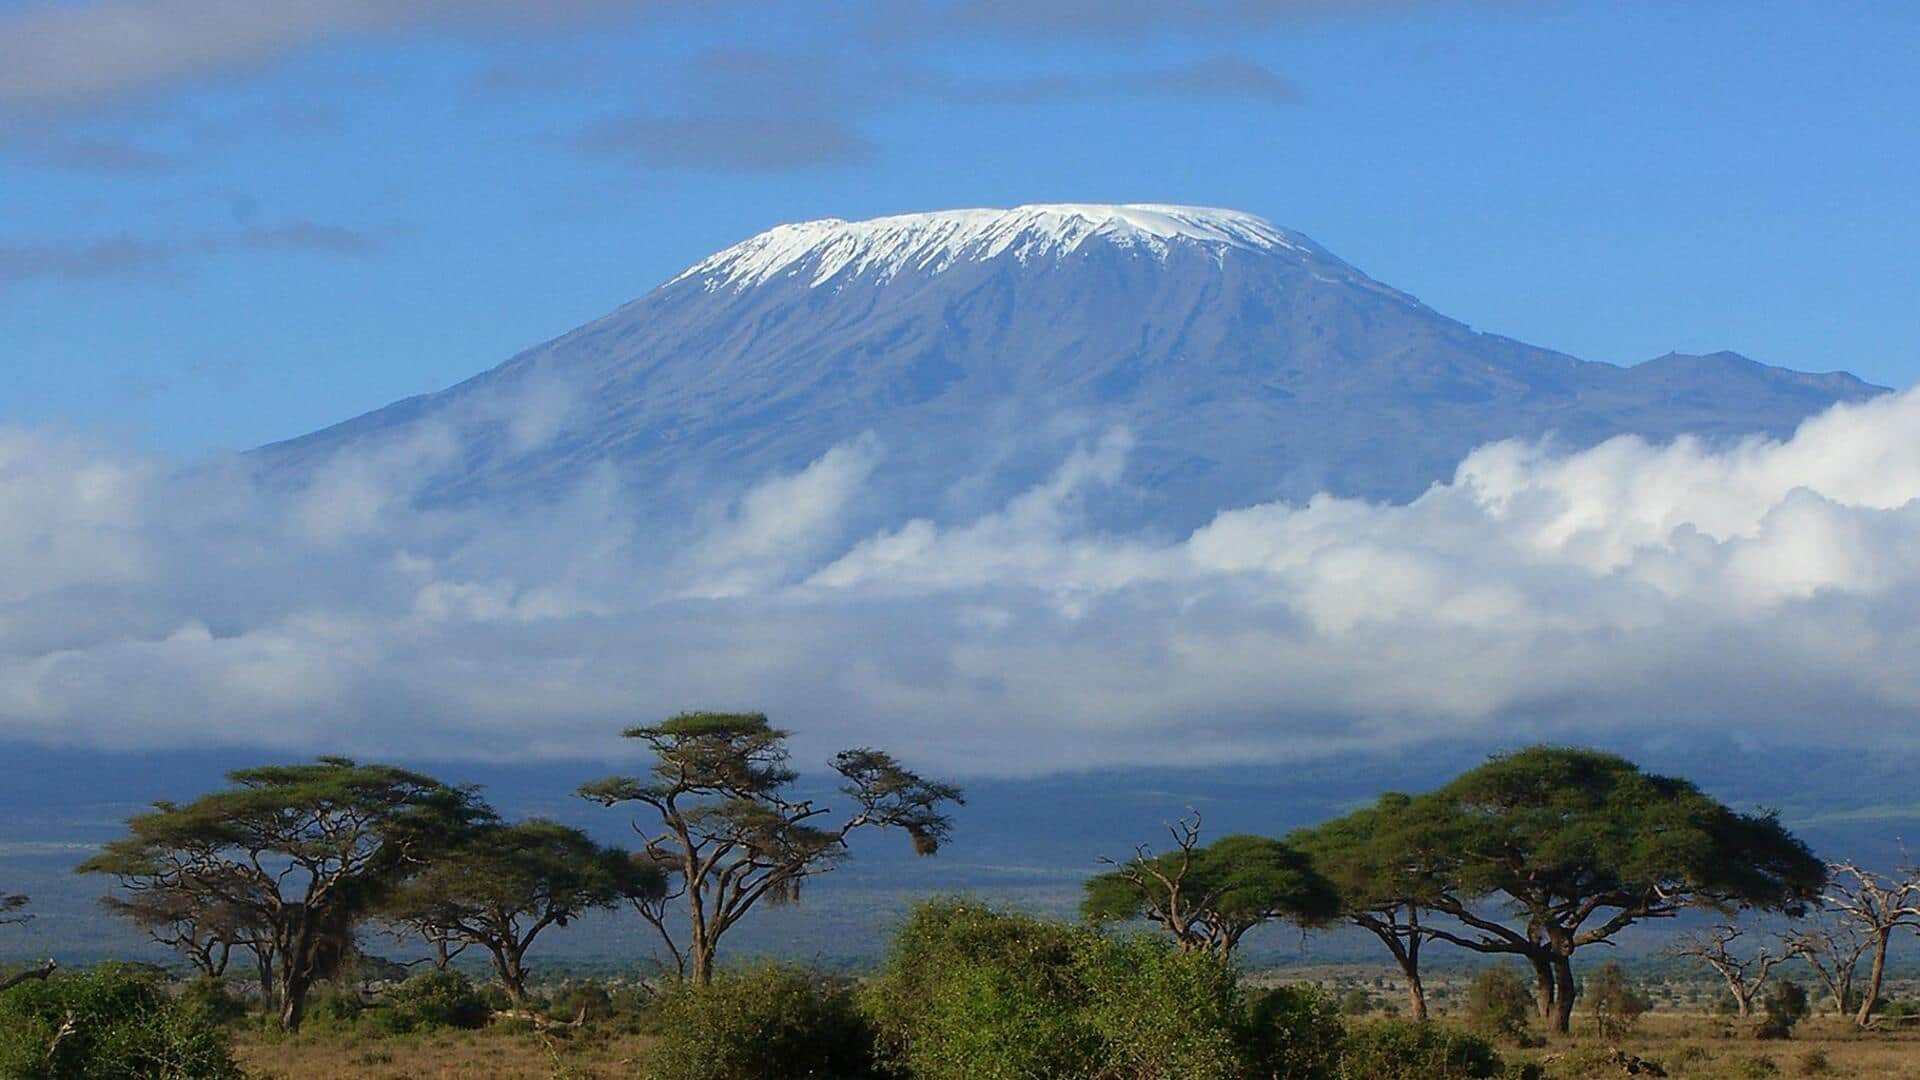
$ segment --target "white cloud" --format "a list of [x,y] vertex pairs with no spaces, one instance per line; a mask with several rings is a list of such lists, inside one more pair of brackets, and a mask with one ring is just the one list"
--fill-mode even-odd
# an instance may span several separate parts
[[427,26],[461,28],[552,23],[616,11],[655,10],[669,6],[664,0],[634,4],[611,0],[303,0],[297,4],[267,0],[94,0],[75,3],[32,3],[12,12],[0,12],[0,109],[39,109],[86,105],[158,85],[243,70],[276,61],[305,48],[344,38],[401,32]]
[[868,485],[885,449],[862,437],[705,512],[639,503],[611,474],[592,474],[569,496],[537,509],[414,508],[412,483],[454,453],[441,436],[331,462],[298,491],[256,490],[230,464],[175,471],[44,432],[0,431],[0,732],[33,741],[128,747],[234,742],[288,750],[501,757],[602,753],[623,724],[687,707],[763,707],[818,746],[872,741],[944,769],[1011,774],[1108,764],[1241,762],[1451,739],[1596,738],[1608,732],[1734,731],[1777,742],[1899,743],[1920,697],[1920,390],[1817,417],[1789,441],[1654,446],[1626,438],[1577,454],[1506,442],[1473,453],[1450,482],[1403,506],[1330,498],[1232,509],[1183,539],[1104,533],[1087,526],[1081,501],[1123,480],[1130,442],[1123,430],[1086,444],[1047,482],[969,520],[917,520],[850,534],[882,509]]

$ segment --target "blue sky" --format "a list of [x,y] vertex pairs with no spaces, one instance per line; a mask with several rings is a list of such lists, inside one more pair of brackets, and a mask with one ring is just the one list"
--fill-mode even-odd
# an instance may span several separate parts
[[1849,370],[1886,385],[1920,382],[1915,166],[1920,165],[1920,8],[1883,4],[1214,0],[1176,5],[1124,0],[894,0],[883,5],[574,0],[328,0],[296,6],[215,0],[25,4],[0,0],[0,424],[66,425],[182,456],[287,437],[464,377],[631,299],[711,251],[783,220],[1039,201],[1158,201],[1239,207],[1308,233],[1359,267],[1478,327],[1614,363],[1727,347],[1788,367]]

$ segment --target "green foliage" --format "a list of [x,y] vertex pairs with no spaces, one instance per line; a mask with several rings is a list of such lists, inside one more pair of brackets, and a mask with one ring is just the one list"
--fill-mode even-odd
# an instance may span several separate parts
[[1375,996],[1363,988],[1355,987],[1342,994],[1339,1001],[1339,1010],[1342,1015],[1357,1017],[1367,1015],[1374,1011],[1378,1004]]
[[1469,987],[1466,1008],[1466,1020],[1469,1028],[1481,1036],[1524,1043],[1529,1037],[1531,1021],[1536,1012],[1536,1003],[1532,992],[1515,969],[1506,963],[1485,966],[1477,972]]
[[1148,934],[1112,940],[1090,929],[996,911],[965,901],[921,904],[897,939],[888,969],[862,996],[877,1029],[880,1061],[896,1074],[921,1080],[1046,1077],[1173,1077],[1227,1080],[1248,1076],[1330,1077],[1339,1046],[1340,1024],[1331,1000],[1313,988],[1290,988],[1248,998],[1228,963],[1204,950],[1181,951],[1167,938]]
[[354,954],[354,929],[398,883],[492,815],[470,790],[449,787],[419,773],[328,756],[310,764],[270,766],[231,772],[229,787],[184,804],[162,802],[127,821],[128,833],[76,868],[79,872],[112,874],[134,897],[167,896],[166,911],[221,910],[220,920],[272,945],[285,1027],[298,1027],[310,986],[341,971]]
[[1295,984],[1249,994],[1247,1033],[1250,1060],[1255,1067],[1255,1075],[1298,1080],[1331,1080],[1339,1076],[1346,1030],[1329,995],[1313,984]]
[[1386,1020],[1351,1026],[1344,1041],[1339,1076],[1343,1080],[1479,1080],[1501,1076],[1505,1065],[1492,1045],[1483,1039],[1439,1025]]
[[1586,979],[1583,1000],[1599,1034],[1605,1039],[1616,1040],[1623,1038],[1636,1026],[1642,1015],[1652,1007],[1651,1001],[1645,993],[1633,986],[1620,965],[1614,961],[1607,961],[1595,969]]
[[1114,870],[1087,880],[1081,913],[1097,923],[1147,917],[1191,947],[1205,946],[1227,955],[1250,927],[1275,919],[1288,919],[1305,924],[1321,924],[1340,913],[1340,896],[1334,885],[1316,871],[1306,855],[1277,840],[1253,835],[1230,835],[1204,847],[1196,846],[1198,819],[1186,823],[1180,848],[1157,856],[1139,856]]
[[1446,854],[1429,849],[1436,837],[1429,831],[1421,831],[1408,812],[1414,801],[1402,793],[1386,793],[1373,806],[1289,835],[1285,843],[1306,854],[1315,870],[1332,883],[1339,894],[1345,913],[1382,912],[1409,905],[1421,906],[1445,892],[1444,868],[1450,864]]
[[886,973],[869,986],[862,1001],[876,1024],[880,1062],[895,1072],[923,1080],[969,1077],[1084,1076],[1097,1056],[1097,1038],[1079,1013],[1086,996],[1076,970],[1081,949],[1095,934],[1082,928],[999,911],[958,900],[920,903],[895,939]]
[[307,1003],[306,1018],[308,1022],[325,1029],[338,1029],[352,1026],[367,1008],[357,991],[329,982],[311,994]]
[[535,819],[507,826],[489,823],[471,830],[458,846],[439,855],[384,900],[382,917],[412,929],[428,939],[471,944],[487,950],[498,977],[510,993],[524,997],[527,976],[522,959],[540,933],[549,926],[564,927],[589,910],[614,908],[628,902],[662,898],[667,890],[667,875],[657,866],[615,848],[603,848],[579,830],[545,820]]
[[1757,1037],[1765,1039],[1790,1039],[1795,1026],[1810,1014],[1811,1008],[1808,994],[1804,987],[1790,980],[1781,980],[1771,985],[1762,999],[1762,1021],[1756,1031]]
[[230,1023],[247,1015],[249,1008],[248,1003],[232,993],[222,979],[200,976],[187,983],[178,996],[178,1002],[184,1007],[201,1013],[219,1023]]
[[1497,757],[1422,800],[1456,858],[1451,881],[1463,895],[1505,894],[1527,906],[1548,895],[1574,901],[1595,897],[1633,899],[1601,907],[1670,907],[1680,896],[1716,903],[1738,902],[1766,908],[1791,908],[1813,899],[1826,878],[1825,866],[1771,814],[1745,815],[1731,810],[1687,781],[1645,773],[1624,758],[1596,751],[1541,746]]
[[443,1028],[476,1029],[485,1026],[490,1014],[486,1003],[467,976],[457,970],[428,970],[415,975],[387,991],[383,1004],[391,1009],[396,1026],[402,1031],[431,1030]]
[[[659,830],[643,829],[648,838],[640,858],[654,871],[679,881],[668,892],[635,906],[662,937],[684,974],[701,983],[711,976],[721,937],[763,899],[774,905],[798,900],[805,880],[834,867],[848,855],[848,834],[859,828],[898,828],[908,834],[918,855],[932,855],[951,834],[948,805],[964,802],[960,788],[920,777],[880,751],[860,747],[840,753],[833,762],[854,809],[836,828],[826,823],[828,809],[789,793],[797,774],[788,766],[787,732],[771,727],[763,714],[690,713],[623,733],[645,743],[655,759],[647,777],[616,776],[580,787],[578,795],[606,806],[638,802],[659,818]],[[667,899],[680,899],[688,908],[688,937],[683,946],[666,927]]]
[[151,974],[124,966],[104,965],[87,972],[58,973],[45,980],[24,983],[0,995],[0,1076],[10,1080],[234,1080],[242,1076],[231,1056],[228,1038],[216,1018],[190,1004],[174,1000]]
[[615,1013],[615,1004],[612,997],[605,988],[596,983],[581,982],[568,984],[554,993],[548,1007],[548,1015],[555,1019],[567,1021],[583,1018],[589,1021],[600,1021],[608,1018]]
[[1100,1059],[1108,1076],[1185,1077],[1194,1080],[1231,1080],[1246,1074],[1246,1013],[1234,971],[1217,957],[1199,952],[1180,953],[1165,937],[1139,936],[1118,940],[1090,936],[1080,942],[1075,956],[1077,977],[1086,990],[1080,1010],[1085,1024],[1100,1046]]
[[657,1002],[662,1037],[647,1066],[653,1080],[783,1080],[806,1077],[852,1080],[874,1075],[872,1032],[847,991],[823,985],[805,970],[772,965],[748,971],[718,974],[710,984],[676,983]]

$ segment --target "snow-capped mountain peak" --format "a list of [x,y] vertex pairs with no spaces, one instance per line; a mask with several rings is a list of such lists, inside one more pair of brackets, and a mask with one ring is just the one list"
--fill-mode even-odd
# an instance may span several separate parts
[[1163,257],[1177,243],[1197,244],[1211,249],[1284,250],[1306,256],[1327,257],[1311,241],[1254,215],[1223,209],[1149,204],[1043,204],[1004,209],[968,209],[890,216],[861,221],[826,219],[782,225],[719,252],[688,269],[668,284],[690,279],[702,281],[708,289],[743,288],[790,275],[803,275],[809,286],[821,286],[845,275],[888,280],[905,271],[937,272],[963,261],[982,261],[1010,253],[1022,263],[1069,254],[1094,237]]

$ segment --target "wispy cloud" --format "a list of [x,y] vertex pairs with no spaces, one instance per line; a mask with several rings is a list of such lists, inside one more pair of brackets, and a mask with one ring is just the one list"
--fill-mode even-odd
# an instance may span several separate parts
[[1449,0],[1188,0],[1182,3],[1166,3],[1159,0],[902,0],[875,9],[876,26],[893,33],[981,32],[1050,39],[1073,38],[1118,39],[1168,31],[1207,31],[1265,28],[1306,19],[1345,15],[1366,15],[1416,6],[1440,6]]
[[661,92],[666,109],[619,117],[592,126],[577,136],[576,145],[592,153],[617,155],[647,168],[725,172],[778,172],[857,164],[875,155],[879,146],[859,129],[872,115],[897,106],[933,100],[962,105],[1024,105],[1139,97],[1212,97],[1287,103],[1298,99],[1294,86],[1282,76],[1254,60],[1236,55],[1216,56],[1169,68],[1087,74],[1002,77],[955,71],[929,64],[859,55],[803,55],[734,48],[704,50],[685,63]]
[[185,238],[154,239],[128,235],[58,243],[0,243],[0,287],[32,281],[76,282],[172,276],[181,272],[185,262],[193,257],[256,253],[307,254],[359,257],[379,253],[383,244],[377,235],[361,230],[294,219]]
[[552,25],[612,14],[653,12],[683,6],[670,0],[396,0],[311,0],[295,4],[232,0],[85,0],[69,4],[34,4],[0,16],[0,110],[35,111],[85,106],[180,82],[260,68],[312,46],[336,40],[436,28],[457,31],[491,27]]
[[618,155],[648,168],[730,172],[777,172],[857,163],[870,157],[875,146],[846,123],[830,116],[710,115],[657,117],[633,116],[605,122],[583,132],[577,141],[581,148],[593,153]]

